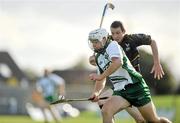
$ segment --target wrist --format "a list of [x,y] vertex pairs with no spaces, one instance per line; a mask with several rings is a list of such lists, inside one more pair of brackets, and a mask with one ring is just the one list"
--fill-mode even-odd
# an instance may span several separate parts
[[159,58],[156,58],[153,60],[154,64],[160,64],[160,62]]
[[98,96],[99,96],[100,93],[96,91],[93,93],[93,95]]
[[156,65],[161,63],[159,62],[161,61],[154,61],[154,65],[155,63]]
[[100,77],[102,81],[105,77],[106,79],[106,73],[104,71],[100,76]]

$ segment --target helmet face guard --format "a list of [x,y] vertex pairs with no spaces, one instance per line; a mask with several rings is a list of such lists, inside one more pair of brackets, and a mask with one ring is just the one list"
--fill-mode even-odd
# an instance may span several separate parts
[[99,40],[95,39],[88,39],[88,44],[90,48],[90,49],[94,51],[95,50],[93,46],[93,43],[101,42]]
[[[104,49],[104,47],[106,43],[104,45],[103,40],[103,38],[106,38],[106,40],[108,36],[108,32],[104,29],[100,28],[101,29],[97,29],[90,32],[88,38],[88,42],[89,46],[93,51],[98,53],[103,51]],[[93,43],[97,43],[100,42],[101,43],[103,47],[99,49],[94,49],[93,44]]]

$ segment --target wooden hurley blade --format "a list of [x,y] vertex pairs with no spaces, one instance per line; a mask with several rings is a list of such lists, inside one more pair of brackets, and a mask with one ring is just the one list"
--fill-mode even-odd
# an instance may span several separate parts
[[51,103],[51,105],[54,104],[63,103],[75,101],[88,101],[90,99],[86,98],[82,98],[84,99],[66,99],[58,100],[54,102]]
[[[83,98],[81,99],[64,99],[58,100],[54,102],[50,103],[50,105],[58,104],[59,103],[63,103],[75,101],[90,101],[92,99],[87,98]],[[101,100],[109,98],[107,97],[103,97],[98,99],[100,99]]]

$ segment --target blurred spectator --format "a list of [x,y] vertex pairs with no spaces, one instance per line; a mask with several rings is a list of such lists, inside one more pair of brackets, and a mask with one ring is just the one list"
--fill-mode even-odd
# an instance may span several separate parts
[[7,79],[7,83],[9,86],[16,87],[18,86],[18,81],[16,77],[15,76],[11,76],[11,77]]
[[53,109],[52,111],[53,106],[50,106],[49,104],[54,101],[57,100],[59,95],[61,95],[65,96],[65,80],[59,76],[55,74],[53,74],[50,70],[46,69],[45,68],[43,77],[42,77],[38,80],[36,84],[37,90],[33,92],[33,99],[35,100],[42,110],[45,120],[46,123],[48,122],[48,119],[46,115],[45,111],[47,108],[50,112],[52,116],[56,122],[57,123],[58,123],[58,119],[59,119],[55,113]]
[[18,103],[16,98],[15,97],[11,97],[11,99],[10,97],[8,101],[9,107],[9,112],[12,114],[17,114],[18,108]]

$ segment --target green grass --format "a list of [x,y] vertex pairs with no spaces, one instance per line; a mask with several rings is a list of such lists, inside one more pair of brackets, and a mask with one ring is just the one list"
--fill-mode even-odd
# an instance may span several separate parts
[[[180,116],[179,118],[180,112],[180,95],[178,96],[157,96],[153,97],[153,101],[154,101],[156,107],[159,108],[165,108],[169,109],[174,108],[176,109],[176,117],[174,119],[173,123],[180,123]],[[64,118],[62,121],[62,123],[100,123],[102,122],[101,117],[96,114],[97,113],[87,112],[82,112],[80,116],[76,118]],[[0,123],[42,123],[44,122],[39,122],[33,121],[30,117],[26,116],[0,116]],[[132,118],[125,120],[121,120],[123,119],[118,118],[118,120],[116,120],[116,123],[135,123],[133,119]],[[52,122],[50,123],[54,123],[56,122]]]
[[81,113],[80,117],[76,118],[66,118],[61,122],[66,123],[80,123],[78,122],[87,123],[100,123],[101,121],[101,119],[100,118],[96,116],[97,115],[91,112],[84,112],[82,113]]
[[[94,113],[90,112],[82,112],[80,116],[76,118],[65,118],[60,122],[65,123],[100,123],[102,122],[101,118]],[[0,123],[44,123],[42,122],[33,121],[30,117],[26,116],[0,116]],[[119,120],[115,123],[133,123],[133,119],[128,119],[127,120],[123,120],[119,121]],[[56,122],[52,122],[50,123],[54,123]]]
[[29,116],[0,116],[0,123],[38,123],[33,121],[32,121]]
[[156,107],[159,108],[166,108],[173,109],[171,108],[175,109],[176,113],[175,115],[176,115],[173,120],[173,123],[180,123],[180,116],[179,118],[180,112],[180,95],[171,95],[167,96],[167,95],[165,96],[157,96],[153,97],[153,101],[154,101]]
[[[82,112],[80,116],[76,118],[65,118],[60,122],[65,123],[100,123],[101,121],[102,120],[93,113],[89,112]],[[0,123],[44,123],[42,122],[38,122],[34,121],[28,116],[0,116]],[[56,122],[52,122],[50,123],[54,123]]]

